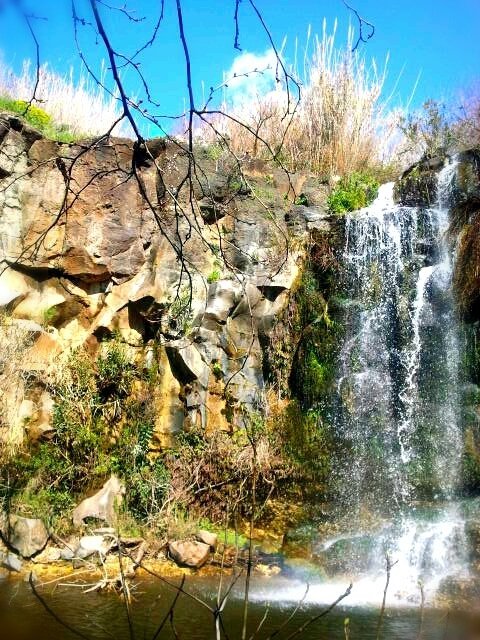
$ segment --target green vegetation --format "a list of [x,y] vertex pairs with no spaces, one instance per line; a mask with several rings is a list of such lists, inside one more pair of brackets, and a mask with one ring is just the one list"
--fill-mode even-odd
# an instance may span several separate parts
[[54,323],[58,313],[57,309],[54,307],[51,307],[44,309],[42,313],[42,324],[46,327],[50,326]]
[[90,489],[97,487],[113,472],[128,479],[129,488],[125,506],[126,511],[144,522],[150,521],[168,489],[168,471],[161,460],[152,460],[149,456],[154,426],[149,383],[137,367],[130,363],[123,346],[115,340],[106,344],[94,364],[84,351],[73,352],[52,390],[55,401],[53,420],[54,435],[51,441],[34,443],[4,463],[3,473],[9,476],[9,484],[2,483],[0,497],[18,512],[44,518],[59,529],[68,528],[67,514],[76,499]]
[[304,408],[312,408],[325,401],[329,393],[335,371],[336,354],[339,344],[339,326],[330,316],[328,304],[320,290],[319,284],[312,270],[306,270],[303,274],[300,284],[295,295],[297,310],[294,327],[297,332],[301,335],[301,339],[294,362],[291,377],[291,383],[294,393]]
[[221,157],[224,152],[224,150],[221,144],[217,143],[218,144],[212,144],[204,147],[204,152],[206,157],[211,160],[217,162]]
[[34,104],[30,104],[23,100],[14,99],[7,96],[0,96],[0,111],[7,111],[23,117],[29,124],[36,128],[46,137],[61,142],[69,143],[77,141],[81,136],[75,135],[65,126],[56,124],[48,113]]
[[[315,502],[320,495],[324,495],[328,492],[329,478],[331,470],[333,443],[329,427],[322,418],[321,413],[315,409],[304,410],[297,401],[293,400],[287,406],[282,415],[278,418],[276,427],[281,435],[283,452],[285,457],[293,467],[295,474],[304,493],[316,493]],[[309,485],[313,480],[314,486]]]
[[207,280],[208,284],[211,284],[216,282],[221,279],[222,275],[220,269],[216,268],[208,275]]
[[192,318],[192,304],[191,293],[188,287],[186,287],[179,292],[171,303],[168,310],[170,327],[176,331],[184,334],[188,333],[191,326]]
[[[31,517],[40,517],[60,535],[71,530],[71,510],[86,494],[99,489],[112,472],[126,481],[127,493],[119,514],[121,525],[131,531],[154,529],[167,534],[172,526],[185,527],[205,516],[219,529],[225,526],[226,505],[236,504],[238,517],[247,521],[251,514],[253,477],[258,505],[262,504],[262,518],[269,513],[263,504],[272,493],[297,491],[297,487],[288,487],[289,472],[295,467],[300,481],[310,449],[316,460],[321,457],[309,421],[302,431],[289,431],[293,423],[288,419],[266,425],[259,415],[244,414],[245,428],[237,430],[233,435],[218,431],[210,436],[195,428],[180,433],[172,447],[155,454],[155,418],[153,397],[158,378],[130,360],[128,348],[116,337],[103,343],[95,361],[83,350],[74,351],[67,362],[59,368],[49,387],[54,399],[53,425],[54,434],[51,440],[32,442],[13,455],[4,450],[0,472],[0,498],[3,508]],[[220,363],[213,363],[212,370],[217,379],[222,374]],[[252,443],[262,452],[256,461]],[[292,438],[302,439],[301,451]]]
[[261,201],[264,205],[269,206],[273,206],[275,203],[275,192],[273,187],[268,186],[264,187],[260,185],[256,185],[254,188],[254,192],[253,194],[255,198]]
[[40,129],[45,129],[51,125],[51,116],[42,109],[33,104],[30,104],[25,101],[13,99],[6,97],[0,97],[0,109],[8,111],[17,114],[22,115],[29,124]]
[[215,361],[212,365],[212,371],[216,379],[217,380],[221,380],[223,377],[223,371],[220,363]]
[[297,205],[309,206],[309,202],[307,196],[303,193],[302,193],[297,196],[296,196],[294,204]]
[[402,118],[400,124],[400,128],[406,139],[407,143],[411,149],[421,153],[427,158],[438,156],[442,157],[449,152],[451,152],[456,137],[453,123],[451,122],[445,105],[434,100],[428,100],[423,105],[423,109],[418,113],[408,115]]
[[378,182],[369,174],[358,172],[354,172],[342,178],[329,196],[327,202],[329,210],[333,213],[338,214],[342,214],[356,210],[367,206],[374,200],[377,195],[379,186]]

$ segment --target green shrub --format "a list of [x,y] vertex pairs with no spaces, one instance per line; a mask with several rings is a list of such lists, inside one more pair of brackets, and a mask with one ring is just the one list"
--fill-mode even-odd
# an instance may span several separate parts
[[12,98],[7,96],[0,96],[0,111],[5,111],[13,113],[22,117],[31,125],[39,130],[46,137],[61,142],[69,143],[77,141],[81,136],[74,135],[65,125],[59,125],[53,122],[52,117],[45,111],[34,104],[30,104],[26,101]]
[[47,308],[42,311],[42,322],[43,326],[48,327],[53,325],[58,315],[58,311],[56,307],[52,305],[52,307]]
[[63,517],[70,510],[76,505],[69,491],[46,487],[38,489],[27,489],[16,497],[15,511],[27,517],[40,518],[50,525],[55,526],[58,520]]
[[170,474],[168,470],[161,459],[158,459],[151,463],[146,463],[129,474],[128,483],[128,490],[126,498],[126,505],[130,513],[139,520],[153,522],[158,511],[167,497],[170,484]]
[[189,331],[193,317],[191,293],[188,288],[177,293],[168,310],[169,317],[170,319],[169,324],[172,329],[178,332],[185,334]]
[[297,205],[302,205],[307,207],[309,206],[309,202],[308,198],[304,193],[300,193],[295,199],[294,204]]
[[121,345],[114,340],[108,347],[105,354],[98,357],[97,362],[97,387],[103,399],[107,398],[108,396],[125,397],[129,394],[134,374],[134,367],[129,361],[125,352]]
[[218,381],[222,379],[223,377],[223,370],[221,364],[218,362],[213,362],[212,365],[212,371],[216,380]]
[[51,124],[52,120],[50,115],[38,106],[29,103],[23,100],[11,99],[13,98],[5,97],[0,97],[0,110],[4,110],[23,116],[28,123],[37,128],[43,129]]
[[[112,472],[126,480],[128,490],[124,506],[133,517],[147,519],[160,507],[168,488],[168,475],[162,461],[152,461],[149,456],[154,429],[154,417],[149,390],[141,386],[147,384],[141,371],[129,361],[123,345],[114,340],[103,345],[103,351],[95,363],[82,349],[73,352],[51,389],[55,402],[53,413],[54,436],[50,442],[33,443],[23,451],[0,466],[0,500],[6,501],[18,511],[39,516],[54,522],[70,514],[71,506],[90,489],[99,487]],[[132,384],[137,380],[139,388]]]
[[354,172],[348,176],[342,178],[338,184],[329,196],[327,200],[328,207],[331,212],[337,214],[342,214],[362,208],[369,205],[375,198],[378,192],[379,184],[371,175],[358,172]]
[[214,269],[208,276],[206,281],[210,284],[214,283],[220,280],[222,275],[220,270],[218,269]]

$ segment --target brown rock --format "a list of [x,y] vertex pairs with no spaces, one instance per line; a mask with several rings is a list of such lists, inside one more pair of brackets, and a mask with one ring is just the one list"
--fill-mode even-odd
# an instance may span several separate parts
[[197,569],[203,566],[209,558],[210,554],[210,545],[201,542],[186,540],[181,540],[170,542],[168,546],[169,552],[169,556],[179,565]]
[[217,534],[210,532],[206,530],[199,530],[196,534],[197,540],[205,544],[209,545],[211,551],[215,551],[218,542],[218,538]]

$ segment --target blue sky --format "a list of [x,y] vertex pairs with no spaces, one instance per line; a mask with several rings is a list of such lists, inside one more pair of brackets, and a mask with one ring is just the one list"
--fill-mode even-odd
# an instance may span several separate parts
[[[475,83],[480,78],[480,0],[351,0],[351,4],[376,26],[375,36],[365,45],[361,45],[366,56],[374,57],[380,64],[390,52],[388,89],[392,88],[403,68],[396,90],[396,100],[406,103],[419,74],[421,74],[414,98],[414,105],[418,105],[428,98],[449,98]],[[183,0],[185,27],[191,51],[194,87],[200,97],[202,82],[208,87],[221,82],[223,72],[229,69],[239,53],[233,49],[234,27],[233,14],[234,0]],[[166,0],[166,14],[157,42],[141,56],[142,69],[164,113],[177,113],[182,111],[186,94],[184,62],[179,42],[174,0]],[[355,25],[354,19],[341,0],[256,0],[277,44],[287,35],[286,58],[292,58],[295,36],[303,44],[309,23],[313,32],[321,32],[324,16],[330,25],[338,18],[338,43],[344,38],[350,20]],[[48,17],[48,21],[38,21],[35,25],[41,45],[42,60],[61,73],[66,73],[71,66],[78,68],[78,56],[75,50],[69,0],[23,0],[40,15]],[[136,9],[138,16],[147,16],[148,20],[135,25],[119,14],[101,9],[106,22],[114,36],[114,43],[121,51],[133,52],[151,30],[160,0],[127,0],[128,6]],[[33,57],[34,50],[23,25],[15,16],[13,10],[5,9],[0,16],[0,50],[3,63],[18,70],[24,59]],[[241,9],[241,26],[240,43],[244,52],[262,55],[268,48],[268,41],[246,0],[242,0]],[[82,30],[82,46],[93,66],[98,66],[105,54],[88,28]],[[140,84],[131,71],[125,77],[126,88],[133,94],[140,95]],[[87,16],[87,0],[77,0],[80,15]],[[110,0],[110,5],[121,6],[124,0]]]

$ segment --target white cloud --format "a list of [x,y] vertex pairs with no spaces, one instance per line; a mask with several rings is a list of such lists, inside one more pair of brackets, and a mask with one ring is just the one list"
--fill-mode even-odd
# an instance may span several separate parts
[[227,101],[234,105],[245,102],[267,93],[275,89],[275,76],[277,60],[273,49],[269,49],[263,54],[259,54],[244,52],[236,56],[229,70],[224,73],[224,78],[228,85],[225,91]]

